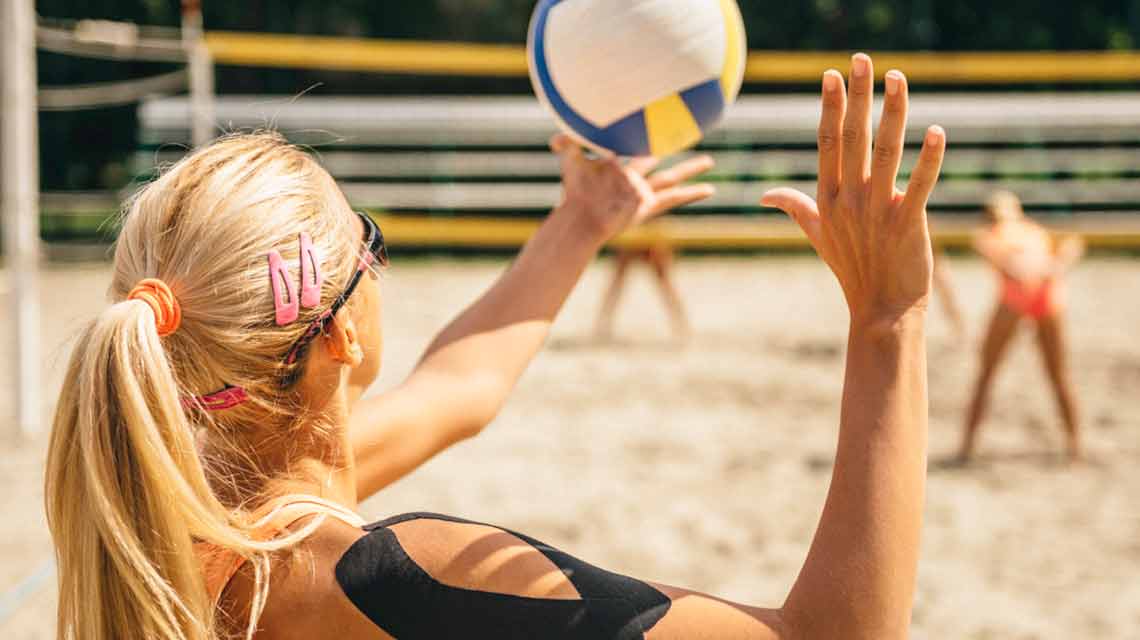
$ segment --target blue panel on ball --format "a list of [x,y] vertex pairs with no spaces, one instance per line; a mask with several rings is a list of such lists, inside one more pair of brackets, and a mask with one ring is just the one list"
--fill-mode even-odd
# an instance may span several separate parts
[[725,104],[723,92],[719,78],[701,84],[681,92],[681,98],[689,109],[702,132],[707,132],[718,123],[725,111]]
[[586,137],[591,141],[620,155],[629,156],[649,155],[650,150],[644,110],[639,110],[603,129],[597,130],[597,137]]
[[563,0],[544,0],[538,9],[539,13],[534,25],[533,42],[533,65],[547,100],[562,121],[579,135],[596,145],[611,150],[620,155],[647,155],[650,151],[643,110],[639,110],[604,128],[599,128],[578,114],[561,96],[550,75],[546,58],[545,41],[546,26],[550,9]]

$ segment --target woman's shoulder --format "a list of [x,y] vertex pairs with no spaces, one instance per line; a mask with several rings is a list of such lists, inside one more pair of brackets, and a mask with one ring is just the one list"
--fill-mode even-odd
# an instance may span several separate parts
[[990,226],[975,231],[975,242],[982,242],[997,248],[1023,251],[1031,248],[1048,246],[1051,235],[1047,229],[1035,221],[1029,220],[1018,220]]
[[[335,573],[336,563],[357,540],[367,535],[365,529],[329,516],[307,537],[293,547],[275,554],[270,564],[268,596],[258,622],[257,640],[279,640],[337,638],[344,640],[378,640],[392,638],[373,624],[345,597],[336,580]],[[247,563],[230,584],[221,603],[222,613],[226,618],[243,621],[231,631],[241,631],[248,617],[250,605],[255,599],[253,568]],[[293,526],[304,526],[310,518],[306,517]]]
[[1046,244],[1050,242],[1052,234],[1049,229],[1040,223],[1032,219],[1024,218],[1011,224],[1007,232],[1010,239],[1019,243]]

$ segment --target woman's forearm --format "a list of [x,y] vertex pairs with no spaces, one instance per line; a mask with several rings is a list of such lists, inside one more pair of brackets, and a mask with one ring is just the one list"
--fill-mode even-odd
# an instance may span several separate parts
[[471,381],[488,381],[490,389],[482,405],[492,408],[492,416],[545,340],[551,323],[587,266],[605,241],[627,228],[635,226],[665,212],[711,196],[714,188],[706,184],[685,185],[686,181],[710,169],[714,163],[708,155],[691,158],[650,176],[658,161],[652,158],[635,158],[624,164],[616,158],[590,160],[570,137],[559,134],[552,139],[551,147],[560,157],[563,180],[563,200],[522,251],[515,263],[481,299],[450,324],[428,348],[420,367],[438,367],[442,370],[472,375]]
[[927,391],[924,311],[917,310],[888,325],[851,327],[836,460],[827,501],[809,555],[785,606],[784,617],[803,637],[906,638],[918,559],[926,471]]

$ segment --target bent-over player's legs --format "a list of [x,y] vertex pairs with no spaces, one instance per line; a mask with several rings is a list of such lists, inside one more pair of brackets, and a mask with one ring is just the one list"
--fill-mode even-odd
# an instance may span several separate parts
[[972,400],[969,408],[961,446],[958,457],[964,461],[972,455],[976,442],[977,432],[987,407],[994,374],[1004,357],[1007,348],[1018,327],[1020,316],[1013,310],[999,302],[990,321],[981,352],[981,364]]
[[615,266],[611,280],[604,295],[602,305],[595,326],[595,337],[606,339],[612,337],[617,306],[621,298],[630,267],[635,260],[639,258],[641,252],[629,249],[617,249],[614,258]]
[[1080,459],[1083,454],[1080,441],[1079,422],[1079,413],[1067,362],[1067,341],[1064,328],[1064,320],[1061,314],[1057,313],[1042,317],[1037,322],[1037,339],[1045,366],[1049,377],[1066,430],[1066,441],[1068,453],[1071,459]]
[[680,338],[687,338],[691,332],[691,328],[683,302],[672,277],[674,260],[674,252],[671,246],[665,245],[656,245],[648,251],[648,259],[655,275],[659,289],[669,314],[674,334]]

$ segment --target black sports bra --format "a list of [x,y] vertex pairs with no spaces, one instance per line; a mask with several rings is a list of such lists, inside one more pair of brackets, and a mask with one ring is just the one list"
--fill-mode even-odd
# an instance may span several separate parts
[[336,580],[352,603],[378,627],[398,639],[482,638],[553,639],[639,639],[667,613],[672,601],[664,594],[644,582],[597,568],[533,538],[494,526],[532,546],[559,568],[580,594],[580,599],[559,599],[518,596],[449,586],[433,578],[411,558],[391,529],[393,525],[414,520],[434,520],[452,523],[483,524],[433,513],[413,513],[394,517],[364,526],[368,534],[356,541],[336,564]]

